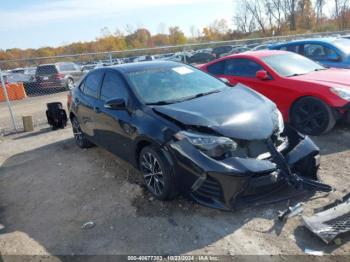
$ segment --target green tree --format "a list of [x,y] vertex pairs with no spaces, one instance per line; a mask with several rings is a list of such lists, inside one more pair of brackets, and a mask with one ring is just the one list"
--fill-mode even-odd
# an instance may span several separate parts
[[187,40],[184,34],[178,26],[174,26],[176,27],[169,27],[169,43],[173,45],[179,45],[184,44],[188,41]]

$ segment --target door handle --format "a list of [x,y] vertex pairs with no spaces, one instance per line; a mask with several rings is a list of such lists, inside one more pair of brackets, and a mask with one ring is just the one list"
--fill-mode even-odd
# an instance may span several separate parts
[[101,109],[98,107],[93,107],[94,112],[99,113],[101,113]]

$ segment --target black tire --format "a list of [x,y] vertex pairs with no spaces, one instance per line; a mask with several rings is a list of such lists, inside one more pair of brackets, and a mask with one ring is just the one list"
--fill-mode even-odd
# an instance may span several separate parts
[[308,135],[312,135],[317,136],[329,132],[334,126],[336,122],[334,115],[331,108],[327,104],[321,100],[317,98],[311,97],[306,97],[297,101],[292,108],[291,113],[291,124],[300,132]]
[[72,125],[73,132],[75,141],[78,146],[83,149],[92,147],[95,145],[89,141],[81,130],[79,122],[77,118],[75,117],[73,117],[71,121]]
[[[164,156],[160,149],[153,146],[145,146],[141,151],[138,159],[139,169],[143,177],[144,182],[147,188],[151,193],[154,197],[160,200],[171,200],[175,198],[178,193],[176,185],[175,177],[174,173],[167,160]],[[154,167],[150,166],[151,163],[154,163]],[[156,162],[154,162],[155,158]]]

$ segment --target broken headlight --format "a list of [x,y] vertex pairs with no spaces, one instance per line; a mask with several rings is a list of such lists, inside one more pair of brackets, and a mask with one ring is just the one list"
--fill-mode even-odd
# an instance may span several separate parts
[[179,140],[187,139],[190,143],[209,156],[215,158],[219,158],[229,154],[233,151],[237,149],[237,143],[231,139],[224,137],[208,135],[201,134],[184,131],[180,131],[174,136]]

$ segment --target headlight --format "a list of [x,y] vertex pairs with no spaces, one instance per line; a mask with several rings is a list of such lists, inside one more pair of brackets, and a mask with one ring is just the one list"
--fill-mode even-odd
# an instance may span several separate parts
[[329,89],[335,94],[341,98],[345,99],[346,100],[350,101],[350,90],[345,88],[333,87]]
[[278,109],[276,109],[273,114],[273,120],[275,123],[275,124],[278,128],[278,132],[281,133],[284,131],[284,121],[283,117],[281,113]]
[[180,131],[174,136],[179,140],[187,139],[191,143],[196,147],[209,156],[214,158],[218,158],[233,151],[237,149],[237,143],[230,139],[225,137],[214,136],[195,133],[184,131]]

